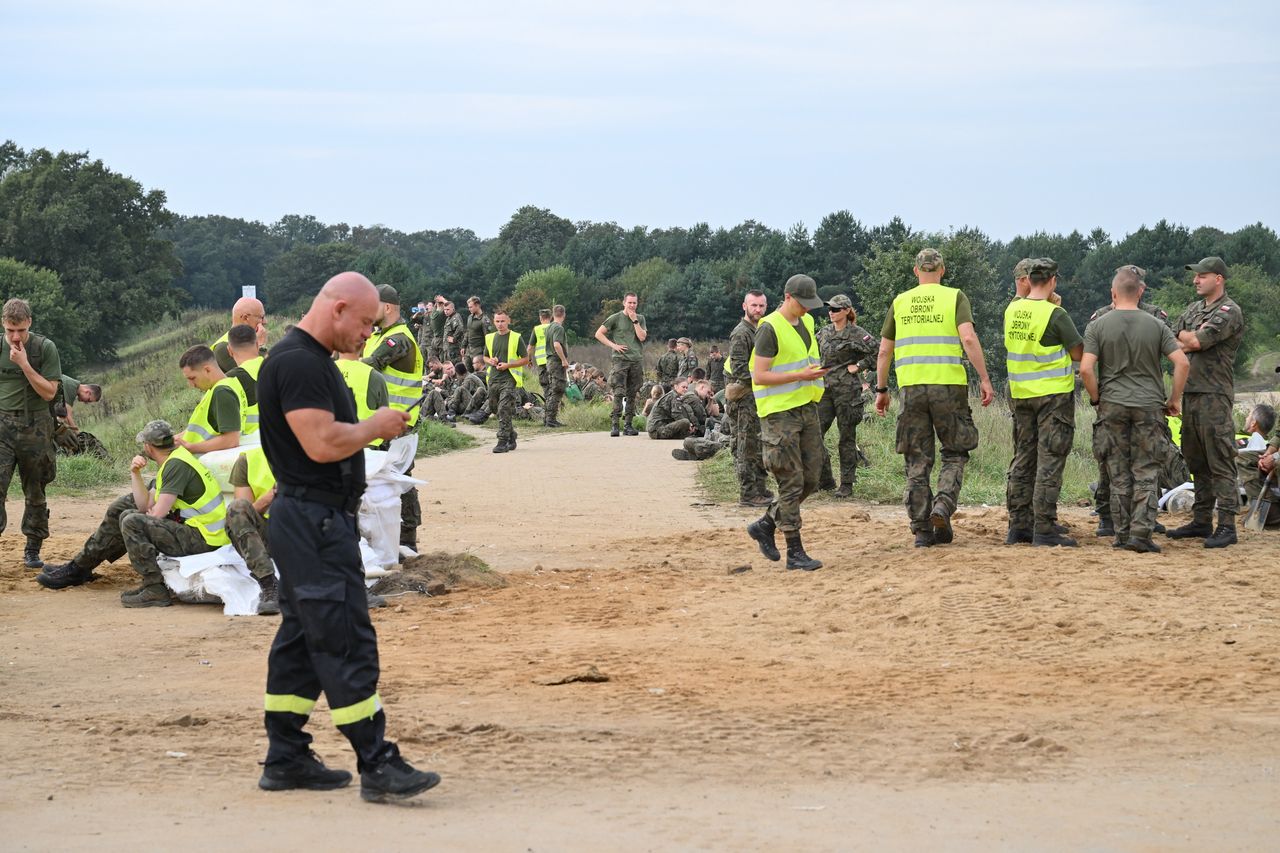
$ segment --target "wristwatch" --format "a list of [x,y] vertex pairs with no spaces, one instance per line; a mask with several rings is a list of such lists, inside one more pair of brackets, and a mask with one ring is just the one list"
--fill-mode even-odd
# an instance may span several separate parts
[[885,387],[878,387],[874,389],[877,394],[882,393],[888,393],[889,389],[886,385]]

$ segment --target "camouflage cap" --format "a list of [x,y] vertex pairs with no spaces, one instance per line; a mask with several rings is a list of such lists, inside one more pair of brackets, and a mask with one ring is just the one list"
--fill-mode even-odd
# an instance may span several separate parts
[[1197,273],[1208,273],[1217,274],[1226,278],[1227,274],[1227,266],[1221,257],[1211,256],[1202,259],[1199,263],[1186,265],[1184,269]]
[[809,275],[797,274],[788,279],[784,288],[784,294],[792,296],[801,306],[808,310],[816,310],[824,305],[823,301],[818,297],[816,282]]
[[1053,260],[1049,258],[1038,258],[1032,260],[1029,267],[1028,272],[1029,277],[1042,281],[1046,281],[1050,278],[1057,275],[1058,271],[1058,264]]
[[915,267],[924,272],[934,272],[943,268],[944,264],[941,252],[933,248],[923,248],[917,255],[915,261]]
[[682,337],[677,340],[677,344],[684,344],[685,346],[692,347],[693,343],[691,339],[687,337]]
[[168,422],[163,420],[152,420],[136,436],[136,442],[160,448],[170,448],[174,446],[174,431]]
[[839,294],[829,299],[826,304],[828,308],[839,310],[853,308],[852,303],[849,297],[843,294]]
[[1029,276],[1034,259],[1030,258],[1023,258],[1013,267],[1013,277],[1015,281]]
[[380,302],[388,304],[400,305],[400,298],[398,292],[393,286],[385,284],[377,285],[377,290]]

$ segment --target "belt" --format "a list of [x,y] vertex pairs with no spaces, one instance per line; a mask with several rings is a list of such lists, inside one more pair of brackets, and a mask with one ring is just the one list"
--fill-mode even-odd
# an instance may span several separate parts
[[361,496],[350,496],[306,486],[300,486],[278,483],[277,487],[278,493],[300,500],[317,503],[337,509],[350,514],[358,513],[361,501]]

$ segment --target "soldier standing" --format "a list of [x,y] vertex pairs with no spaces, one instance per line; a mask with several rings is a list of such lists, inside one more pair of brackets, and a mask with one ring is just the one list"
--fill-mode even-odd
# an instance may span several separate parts
[[767,472],[764,466],[760,436],[760,424],[750,378],[752,355],[757,328],[767,309],[767,298],[762,291],[755,290],[745,293],[742,318],[730,335],[729,360],[725,375],[731,384],[726,386],[726,400],[730,407],[729,416],[731,420],[736,474],[740,490],[740,505],[746,506],[767,507],[773,502],[773,495],[767,491]]
[[544,387],[545,419],[544,425],[553,428],[565,426],[558,419],[558,413],[566,392],[568,359],[567,352],[567,341],[564,325],[566,313],[564,305],[554,305],[552,311],[552,321],[547,328],[545,340],[547,365],[546,369],[547,383]]
[[1082,339],[1066,311],[1049,301],[1057,283],[1057,263],[1048,258],[1033,260],[1028,271],[1029,290],[1025,298],[1014,299],[1005,311],[1004,329],[1013,431],[1014,455],[1008,469],[1006,495],[1009,528],[1005,544],[1031,543],[1035,546],[1076,546],[1076,541],[1057,529],[1056,514],[1063,473],[1075,434],[1074,376],[1073,363],[1080,360],[1083,351]]
[[692,348],[692,341],[687,337],[682,337],[677,340],[676,352],[678,357],[677,378],[691,379],[693,373],[699,366],[698,359]]
[[56,477],[56,459],[53,438],[54,424],[49,405],[59,393],[62,372],[57,347],[50,339],[30,332],[33,317],[29,304],[19,297],[7,300],[1,312],[5,338],[0,347],[0,534],[7,528],[7,516],[4,503],[16,467],[22,484],[25,505],[20,529],[25,536],[24,565],[37,570],[44,565],[40,555],[42,544],[49,536],[48,509],[44,488]]
[[[980,379],[981,405],[988,406],[995,397],[975,329],[969,300],[961,290],[940,284],[946,270],[940,251],[929,247],[918,252],[913,270],[920,284],[894,298],[884,322],[877,363],[876,412],[883,417],[890,403],[887,382],[891,359],[901,391],[902,408],[897,421],[897,449],[904,455],[907,483],[905,502],[917,548],[950,543],[954,537],[950,519],[955,511],[969,454],[977,446],[978,434],[968,402],[968,381],[962,357],[967,355]],[[941,466],[936,497],[931,487],[930,476],[935,460],[935,433],[941,445]]]
[[609,316],[596,331],[595,338],[612,350],[609,385],[613,393],[613,406],[611,416],[611,437],[620,436],[620,422],[625,411],[625,428],[621,431],[630,437],[639,435],[632,422],[639,405],[639,393],[643,380],[643,344],[647,337],[647,328],[644,316],[638,313],[638,296],[632,292],[624,295],[622,310]]
[[480,299],[476,296],[470,296],[467,301],[469,314],[464,321],[465,333],[463,343],[463,353],[467,358],[483,357],[485,350],[485,337],[494,330],[493,322],[489,315],[485,313]]
[[[1141,291],[1141,270],[1132,266],[1118,268],[1112,283],[1114,310],[1086,326],[1081,375],[1091,403],[1099,409],[1095,440],[1110,474],[1110,513],[1116,536],[1113,546],[1137,552],[1159,552],[1160,548],[1151,540],[1159,496],[1158,479],[1163,447],[1160,425],[1166,415],[1177,416],[1190,365],[1169,328],[1137,307]],[[1161,355],[1174,364],[1173,386],[1166,399]]]
[[775,543],[775,530],[783,530],[787,548],[786,569],[817,570],[823,563],[807,555],[802,544],[800,503],[817,489],[823,456],[817,404],[823,395],[825,368],[821,367],[813,319],[808,312],[822,306],[814,280],[806,275],[793,275],[784,285],[784,301],[779,309],[763,318],[756,333],[751,376],[764,449],[764,463],[778,481],[778,497],[760,518],[746,529],[765,557],[776,562],[781,558]]
[[[1180,347],[1190,360],[1182,425],[1182,452],[1196,485],[1192,522],[1167,533],[1170,538],[1204,538],[1205,548],[1221,548],[1237,543],[1236,522],[1239,500],[1235,469],[1233,404],[1234,398],[1234,360],[1245,333],[1245,320],[1237,304],[1225,292],[1227,266],[1220,257],[1208,257],[1184,268],[1193,272],[1196,292],[1202,298],[1188,306],[1173,327]],[[1215,501],[1217,506],[1217,528],[1212,527]]]
[[527,349],[527,362],[537,367],[538,371],[539,386],[542,390],[545,399],[549,382],[547,367],[548,358],[546,336],[548,328],[551,322],[552,309],[539,309],[539,324],[533,328]]
[[489,366],[488,377],[488,404],[490,413],[496,414],[499,422],[497,436],[498,442],[493,449],[494,454],[516,450],[517,434],[513,424],[515,409],[518,404],[518,390],[523,387],[522,368],[529,360],[522,346],[522,337],[519,333],[509,329],[509,316],[504,310],[499,309],[492,315],[496,330],[485,337],[485,363]]
[[424,354],[427,358],[439,361],[444,358],[445,348],[445,327],[447,320],[444,308],[446,300],[441,296],[435,296],[430,311],[424,323],[429,335],[428,349]]
[[709,351],[706,369],[707,379],[710,383],[714,393],[719,393],[725,389],[725,359],[717,344],[712,344]]
[[[856,315],[849,297],[841,294],[826,302],[831,322],[818,331],[818,341],[823,367],[830,371],[825,378],[825,392],[818,405],[820,428],[824,437],[834,421],[839,429],[838,453],[840,465],[840,486],[835,492],[837,497],[850,497],[857,476],[858,456],[856,432],[863,415],[862,372],[874,367],[878,344],[871,334],[856,324]],[[819,485],[819,489],[835,489],[836,485],[832,477],[830,455],[823,444],[824,459]]]
[[453,301],[445,301],[443,307],[445,318],[445,323],[443,328],[444,340],[442,344],[444,359],[455,363],[461,359],[461,351],[463,342],[465,338],[465,328],[461,317],[457,313]]
[[680,363],[680,357],[677,351],[678,339],[668,339],[667,346],[667,351],[659,358],[656,369],[657,377],[657,383],[663,387],[664,391],[670,391],[679,371]]

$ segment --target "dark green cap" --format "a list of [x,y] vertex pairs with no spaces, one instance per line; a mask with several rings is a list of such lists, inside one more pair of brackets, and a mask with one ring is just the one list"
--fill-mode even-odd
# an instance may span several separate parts
[[377,291],[379,296],[380,302],[388,304],[400,305],[400,298],[398,292],[393,286],[385,284],[377,285]]
[[1227,266],[1221,257],[1211,256],[1202,259],[1199,263],[1186,265],[1184,269],[1197,273],[1211,273],[1220,275],[1225,278],[1227,275]]
[[797,274],[788,279],[784,288],[784,294],[792,296],[800,304],[808,310],[815,310],[822,307],[824,303],[818,296],[816,282],[809,276],[802,274]]

